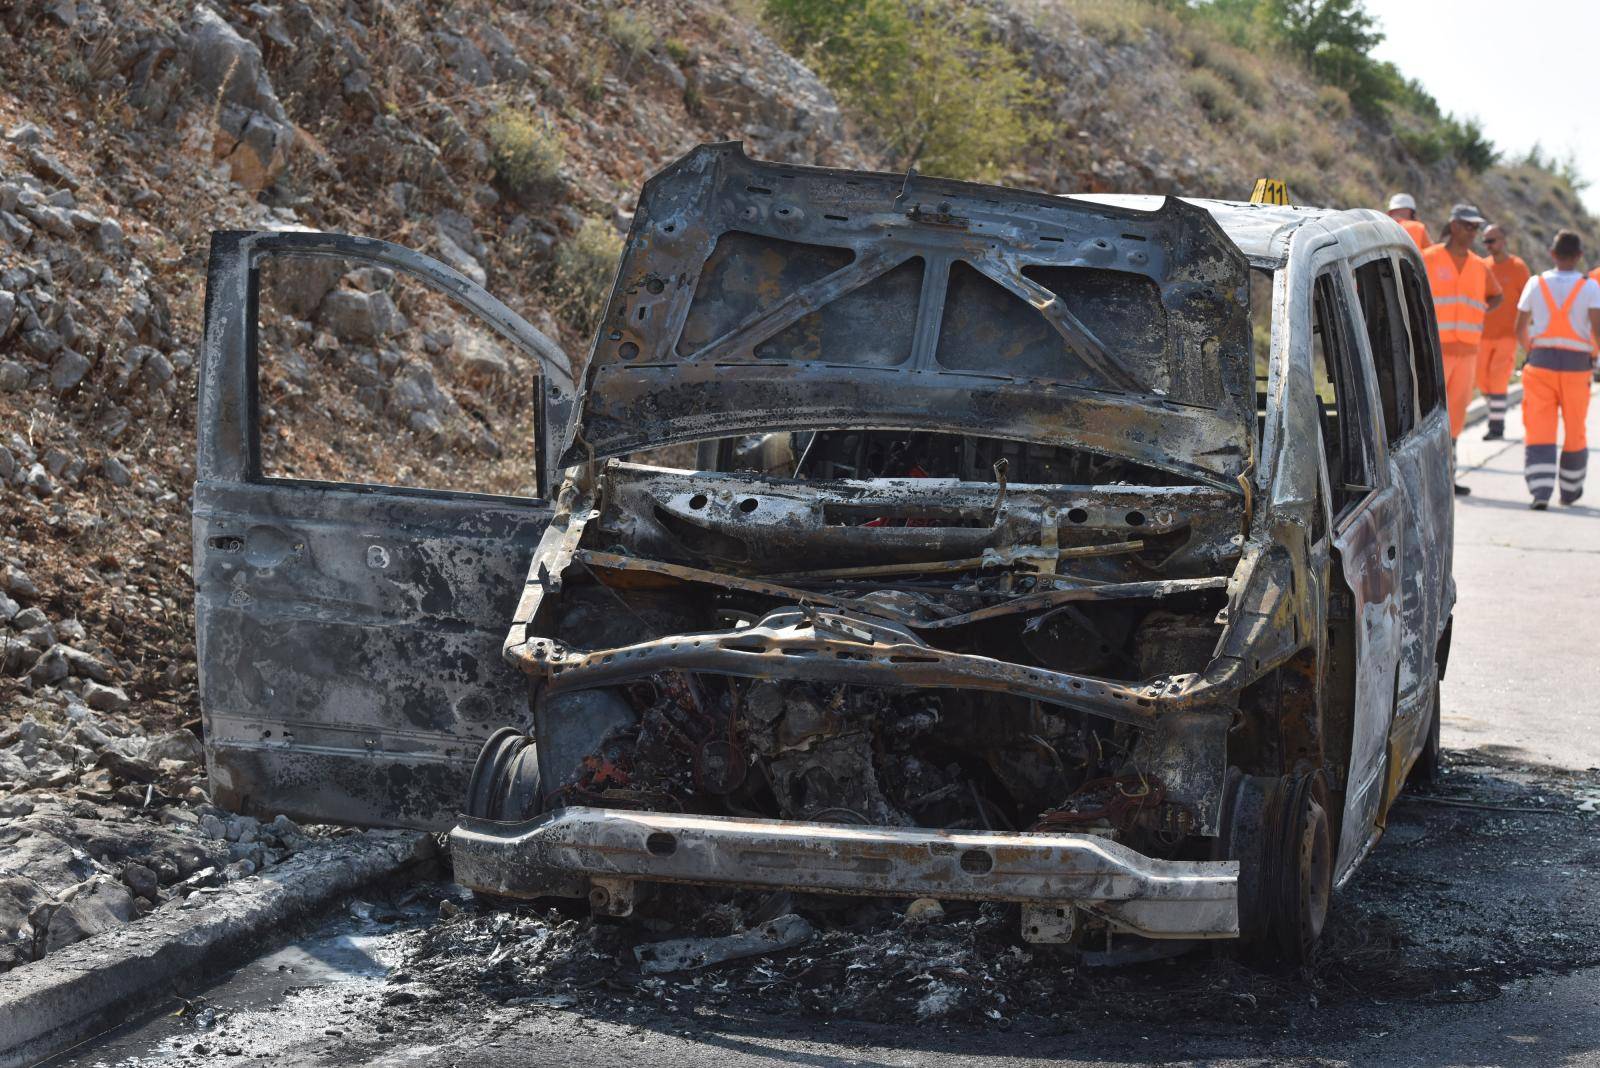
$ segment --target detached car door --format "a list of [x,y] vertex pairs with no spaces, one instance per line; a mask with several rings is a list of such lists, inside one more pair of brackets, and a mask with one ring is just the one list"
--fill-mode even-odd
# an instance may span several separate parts
[[501,659],[501,648],[533,548],[551,516],[546,496],[573,392],[572,366],[557,346],[469,279],[438,262],[386,242],[317,233],[226,232],[213,235],[197,406],[198,460],[192,512],[199,687],[212,792],[219,804],[261,816],[433,829],[453,824],[480,744],[495,727],[526,719],[526,677]]

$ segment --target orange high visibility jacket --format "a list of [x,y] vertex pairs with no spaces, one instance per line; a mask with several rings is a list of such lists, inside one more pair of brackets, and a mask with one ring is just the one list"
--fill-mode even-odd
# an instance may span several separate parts
[[[1592,353],[1597,357],[1600,357],[1600,337],[1596,337],[1593,341],[1591,348]],[[1600,284],[1600,266],[1589,273],[1588,277]]]
[[1538,281],[1540,291],[1549,315],[1549,320],[1544,332],[1531,338],[1533,348],[1549,348],[1590,353],[1592,348],[1591,341],[1579,335],[1572,327],[1570,316],[1571,309],[1587,280],[1582,278],[1575,284],[1565,301],[1558,307],[1545,278],[1541,275]]
[[1419,249],[1426,249],[1430,243],[1429,236],[1425,225],[1420,221],[1414,219],[1410,220],[1399,220],[1400,224],[1417,245]]
[[1511,255],[1503,261],[1488,260],[1491,271],[1499,282],[1505,298],[1500,305],[1486,314],[1483,333],[1485,338],[1503,339],[1514,337],[1517,312],[1517,302],[1532,272],[1520,257]]
[[1432,245],[1423,251],[1423,258],[1431,286],[1442,346],[1477,346],[1481,340],[1487,306],[1489,270],[1483,259],[1469,251],[1459,272],[1447,247],[1443,243]]

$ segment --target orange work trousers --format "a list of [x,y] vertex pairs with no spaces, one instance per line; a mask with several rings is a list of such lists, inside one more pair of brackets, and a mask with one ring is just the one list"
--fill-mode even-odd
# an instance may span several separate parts
[[1465,425],[1466,410],[1472,398],[1478,358],[1478,348],[1474,347],[1459,355],[1448,352],[1443,353],[1443,366],[1451,435],[1452,439],[1459,437]]
[[1482,341],[1477,363],[1476,384],[1478,391],[1488,397],[1506,395],[1515,365],[1518,343],[1515,337],[1486,338]]
[[[1523,417],[1525,429],[1525,480],[1534,501],[1548,501],[1559,483],[1560,498],[1565,505],[1575,503],[1583,494],[1587,462],[1586,422],[1590,396],[1591,374],[1588,370],[1558,371],[1536,366],[1525,366],[1523,373]],[[1562,439],[1559,451],[1557,445],[1558,419],[1562,425]]]
[[1587,449],[1586,424],[1592,378],[1589,371],[1555,371],[1540,367],[1524,367],[1522,404],[1526,446],[1556,445],[1558,441],[1558,416],[1564,432],[1561,437],[1561,453],[1583,452]]

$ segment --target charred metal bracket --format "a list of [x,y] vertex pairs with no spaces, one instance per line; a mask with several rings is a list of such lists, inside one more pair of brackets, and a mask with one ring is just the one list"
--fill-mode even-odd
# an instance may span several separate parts
[[642,812],[577,806],[564,808],[518,825],[463,817],[449,837],[456,880],[477,891],[508,896],[584,895],[583,885],[604,914],[626,914],[634,881],[758,887],[796,891],[877,896],[1014,901],[1055,910],[1082,904],[1120,929],[1151,938],[1231,938],[1239,935],[1237,861],[1172,861],[1150,858],[1096,834],[972,832]]
[[1175,811],[1191,812],[1195,824],[1171,829],[1215,837],[1220,827],[1222,798],[1227,766],[1227,735],[1231,720],[1232,708],[1223,707],[1208,710],[1178,711],[1162,716],[1150,729],[1141,733],[1131,761],[1136,767],[1158,769],[1168,801],[1176,803]]
[[1189,689],[1195,676],[1176,676],[1144,685],[1131,685],[930,647],[907,628],[883,619],[828,610],[788,608],[773,611],[753,625],[734,631],[692,632],[618,648],[583,652],[551,639],[537,637],[507,651],[507,657],[531,673],[547,676],[552,691],[604,686],[662,670],[701,670],[752,678],[827,679],[845,684],[922,688],[960,688],[1001,692],[1091,711],[1117,721],[1142,726],[1153,724],[1167,707],[1184,707],[1196,701]]
[[[676,538],[670,530],[705,532],[718,543],[748,543],[745,557],[726,560],[729,569],[778,581],[811,571],[793,567],[794,550],[829,559],[840,555],[911,561],[973,558],[990,552],[1053,555],[1058,560],[1134,551],[1144,546],[1127,544],[1187,531],[1176,575],[1214,574],[1232,566],[1239,552],[1237,492],[1199,486],[1128,487],[1051,485],[1009,482],[997,514],[995,485],[946,479],[893,478],[813,481],[728,472],[693,472],[656,469],[614,460],[606,464],[597,485],[603,492],[601,525],[608,542],[637,545]],[[850,525],[849,518],[918,517],[919,525],[902,527]]]
[[[802,606],[825,605],[847,612],[887,619],[913,630],[947,629],[989,619],[1046,611],[1057,605],[1077,601],[1098,601],[1144,599],[1226,588],[1229,580],[1221,576],[1119,583],[1075,581],[1066,576],[1053,576],[1058,588],[1013,598],[990,606],[942,618],[918,619],[879,603],[840,597],[693,567],[578,548],[571,557],[579,563],[612,570],[655,574],[794,601]],[[1015,558],[1036,561],[1036,557],[1019,555]]]

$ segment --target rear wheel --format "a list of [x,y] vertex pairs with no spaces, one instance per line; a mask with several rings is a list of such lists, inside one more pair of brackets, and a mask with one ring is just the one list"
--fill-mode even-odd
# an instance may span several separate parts
[[1436,683],[1433,699],[1429,729],[1422,748],[1408,776],[1408,785],[1419,787],[1431,786],[1438,781],[1442,773],[1442,764],[1440,740],[1441,718],[1441,707],[1440,686]]

